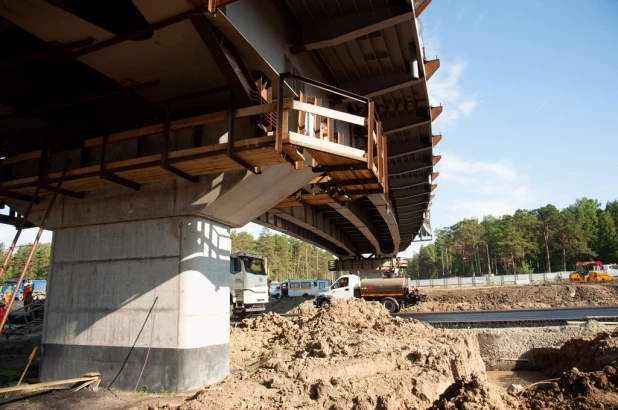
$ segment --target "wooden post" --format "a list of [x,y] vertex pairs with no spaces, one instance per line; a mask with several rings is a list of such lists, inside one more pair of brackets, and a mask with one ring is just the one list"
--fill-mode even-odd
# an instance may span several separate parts
[[335,142],[335,134],[334,130],[335,126],[335,122],[334,119],[330,118],[327,118],[327,122],[328,140],[330,142]]
[[[297,131],[298,133],[303,135],[307,135],[306,128],[306,112],[302,111],[298,111],[298,126]],[[300,97],[299,95],[300,102],[306,103],[307,101],[307,95],[304,93],[300,92]]]
[[285,82],[283,78],[280,77],[279,82],[279,87],[277,95],[277,125],[275,143],[275,150],[279,153],[281,153],[283,149],[282,146],[283,134],[288,131],[283,129],[283,99]]
[[[384,188],[384,194],[388,194],[389,189],[388,168],[388,140],[387,135],[380,135],[383,140],[383,151],[384,159],[383,164],[384,182],[383,180]],[[382,132],[382,125],[379,121],[379,128]]]
[[374,128],[374,104],[373,100],[369,100],[368,105],[368,141],[367,162],[367,166],[369,170],[373,170],[374,142],[373,136]]
[[383,158],[382,151],[383,149],[382,144],[382,140],[379,135],[379,128],[378,131],[378,135],[376,143],[377,147],[377,156],[378,164],[377,176],[378,182],[379,184],[383,184],[383,172],[382,174]]
[[30,356],[26,366],[17,384],[17,386],[19,386],[23,380],[31,363],[38,349],[38,346],[35,346]]

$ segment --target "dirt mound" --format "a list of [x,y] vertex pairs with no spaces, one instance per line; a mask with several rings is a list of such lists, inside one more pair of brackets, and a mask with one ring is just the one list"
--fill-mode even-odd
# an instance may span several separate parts
[[604,332],[600,333],[594,337],[584,338],[574,338],[567,341],[560,347],[551,347],[535,348],[533,351],[535,361],[548,375],[552,376],[557,375],[574,367],[583,371],[595,371],[600,370],[610,363],[618,359],[618,328],[611,332]]
[[417,321],[392,318],[380,304],[353,299],[337,301],[328,309],[313,309],[314,315],[285,318],[272,313],[244,321],[231,332],[232,374],[223,382],[207,388],[176,409],[298,408],[311,409],[424,409],[431,406],[447,388],[457,380],[485,370],[476,338],[468,332],[437,329]]
[[560,307],[615,305],[618,297],[618,284],[608,283],[604,284],[549,284],[514,286],[501,286],[470,288],[427,289],[428,302],[404,309],[408,312],[490,310],[521,309],[530,309]]
[[513,408],[513,400],[508,397],[503,398],[496,387],[490,383],[484,373],[476,373],[458,380],[447,389],[433,405],[430,409],[433,410],[505,410]]
[[534,389],[527,389],[520,395],[519,399],[523,408],[532,410],[541,409],[562,409],[566,410],[585,409],[618,409],[618,371],[616,361],[599,371],[586,373],[573,369],[563,374],[558,380],[538,386]]
[[282,297],[278,299],[271,298],[266,307],[266,312],[269,313],[271,312],[279,314],[313,314],[315,309],[313,305],[314,296],[301,296],[299,297]]

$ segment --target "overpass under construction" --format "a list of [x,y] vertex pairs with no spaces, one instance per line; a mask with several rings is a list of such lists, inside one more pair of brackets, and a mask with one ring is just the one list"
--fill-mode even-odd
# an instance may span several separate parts
[[0,5],[0,201],[11,209],[0,222],[17,226],[43,226],[54,231],[47,303],[42,344],[41,380],[65,379],[88,372],[99,371],[104,385],[133,390],[137,382],[155,389],[186,390],[222,380],[229,372],[229,276],[230,230],[252,221],[326,249],[346,262],[397,257],[416,238],[422,238],[436,184],[434,148],[442,136],[432,134],[432,123],[443,108],[430,105],[426,83],[439,67],[439,59],[426,59],[416,20],[431,0],[333,0],[328,2],[301,0],[192,0],[89,2],[62,0],[4,1]]

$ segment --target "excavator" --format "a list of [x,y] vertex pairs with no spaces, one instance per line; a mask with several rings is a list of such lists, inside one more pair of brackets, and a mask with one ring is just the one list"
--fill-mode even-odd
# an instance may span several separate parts
[[598,261],[588,261],[584,262],[576,262],[576,271],[570,275],[570,279],[572,282],[583,281],[611,281],[612,277],[603,271],[603,266],[602,262]]

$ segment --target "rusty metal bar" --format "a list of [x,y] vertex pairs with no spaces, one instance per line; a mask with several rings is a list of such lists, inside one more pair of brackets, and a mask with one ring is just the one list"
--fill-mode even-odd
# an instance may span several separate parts
[[62,185],[62,179],[68,171],[72,160],[68,159],[61,176],[61,179],[58,184],[42,221],[36,237],[33,243],[29,254],[26,260],[21,273],[19,277],[14,291],[7,307],[7,314],[2,319],[0,326],[0,330],[4,329],[5,324],[8,319],[11,309],[18,292],[19,286],[21,283],[29,266],[36,249],[41,236],[44,230],[45,226]]

